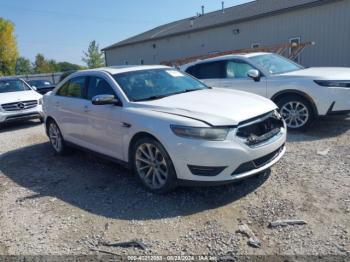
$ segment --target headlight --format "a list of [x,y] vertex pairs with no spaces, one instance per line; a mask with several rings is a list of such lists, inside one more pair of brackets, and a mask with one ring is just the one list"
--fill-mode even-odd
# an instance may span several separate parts
[[315,83],[321,86],[330,87],[345,87],[350,88],[350,80],[314,80]]
[[215,141],[221,141],[225,140],[229,131],[229,128],[223,128],[207,127],[201,128],[203,127],[191,127],[183,126],[171,125],[171,128],[174,133],[178,136],[186,138],[201,139]]

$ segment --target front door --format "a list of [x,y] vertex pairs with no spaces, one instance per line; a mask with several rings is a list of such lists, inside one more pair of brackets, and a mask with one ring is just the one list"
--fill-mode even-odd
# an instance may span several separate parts
[[85,113],[87,117],[88,124],[87,131],[87,140],[89,144],[88,147],[92,150],[121,160],[123,155],[122,153],[123,147],[121,130],[122,132],[121,117],[122,107],[115,105],[94,105],[90,102],[94,96],[106,94],[111,95],[116,95],[115,92],[109,83],[101,76],[90,76],[89,78],[87,92],[87,98],[89,102],[85,109]]
[[204,79],[203,81],[208,85],[214,87],[226,88],[244,91],[249,92],[266,97],[267,95],[267,84],[266,77],[262,76],[260,81],[254,81],[252,78],[248,77],[248,71],[255,68],[249,64],[242,60],[235,59],[233,60],[227,60],[224,67],[223,66],[224,74],[223,72],[224,77],[216,79]]

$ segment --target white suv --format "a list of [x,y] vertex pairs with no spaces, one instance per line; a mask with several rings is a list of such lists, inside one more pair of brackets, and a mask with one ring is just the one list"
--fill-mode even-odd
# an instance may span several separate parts
[[113,159],[130,167],[141,181],[145,187],[154,192],[162,193],[171,189],[179,183],[192,181],[212,183],[225,183],[248,177],[266,170],[280,159],[285,152],[286,128],[275,104],[266,98],[243,92],[223,89],[211,89],[195,79],[170,67],[158,66],[137,66],[135,67],[114,67],[83,71],[72,74],[55,88],[52,92],[44,96],[44,109],[46,120],[46,130],[54,150],[60,154],[64,153],[68,146],[77,146]]
[[294,62],[276,54],[266,53],[250,53],[252,54],[231,55],[218,57],[199,61],[182,66],[181,69],[201,80],[208,85],[213,87],[230,88],[254,93],[269,98],[279,106],[281,113],[290,129],[305,129],[316,117],[320,116],[336,114],[345,114],[350,113],[350,68],[305,68]]
[[19,120],[30,119],[38,119],[43,122],[42,101],[42,96],[31,88],[26,82],[18,78],[2,78],[0,81],[0,124]]

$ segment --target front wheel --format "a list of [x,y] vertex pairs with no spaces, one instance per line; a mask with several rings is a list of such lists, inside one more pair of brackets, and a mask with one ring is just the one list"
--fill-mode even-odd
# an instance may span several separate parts
[[288,128],[292,130],[304,130],[311,124],[314,119],[314,114],[310,104],[307,100],[301,97],[297,96],[288,96],[290,97],[285,97],[278,101],[277,102],[278,107],[280,108],[280,112],[285,121]]
[[145,137],[138,140],[133,146],[131,163],[134,172],[141,182],[146,188],[152,192],[157,193],[165,193],[170,191],[176,187],[176,173],[172,162],[168,154],[165,149],[158,141],[154,139],[149,137]]

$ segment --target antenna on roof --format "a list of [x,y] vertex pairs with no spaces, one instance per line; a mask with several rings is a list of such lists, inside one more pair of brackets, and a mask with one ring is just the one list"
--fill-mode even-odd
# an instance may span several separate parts
[[205,6],[203,4],[201,7],[202,11],[202,15],[204,15],[205,11]]
[[225,13],[225,5],[224,7],[225,3],[224,1],[221,2],[222,6],[222,13]]

